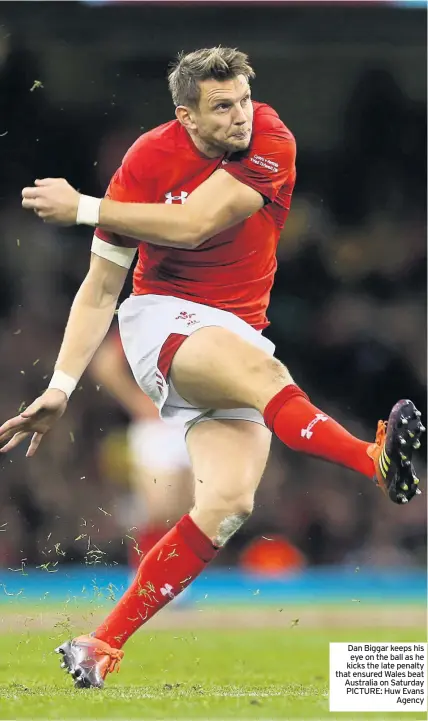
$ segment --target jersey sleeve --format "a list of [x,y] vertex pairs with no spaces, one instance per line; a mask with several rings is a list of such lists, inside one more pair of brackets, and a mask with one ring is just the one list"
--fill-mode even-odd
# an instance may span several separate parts
[[238,160],[233,159],[222,167],[237,179],[260,193],[267,201],[274,202],[282,186],[290,182],[294,182],[295,172],[296,144],[293,136],[288,132],[283,132],[279,129],[271,132],[258,133],[254,138],[249,149],[243,157]]
[[[140,138],[127,152],[120,167],[114,174],[105,193],[105,197],[115,201],[128,203],[135,202],[153,202],[150,191],[151,186],[150,177],[150,165],[147,161],[147,155],[143,155]],[[131,265],[135,252],[139,245],[139,240],[109,232],[97,227],[94,235],[92,251],[126,267]],[[111,248],[106,247],[107,243]],[[128,264],[127,259],[130,259]]]

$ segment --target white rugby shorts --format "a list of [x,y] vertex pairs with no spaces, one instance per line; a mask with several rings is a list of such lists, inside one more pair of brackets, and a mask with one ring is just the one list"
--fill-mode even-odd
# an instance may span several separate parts
[[159,410],[161,418],[166,422],[180,426],[184,435],[193,424],[213,419],[231,419],[248,420],[265,425],[262,415],[256,410],[250,408],[220,409],[200,408],[192,406],[177,393],[169,377],[169,371],[175,352],[187,336],[203,327],[216,326],[227,328],[272,356],[275,350],[274,344],[242,319],[227,311],[171,296],[148,294],[139,296],[133,295],[124,301],[120,307],[118,316],[121,339],[126,356],[138,385],[152,400]]

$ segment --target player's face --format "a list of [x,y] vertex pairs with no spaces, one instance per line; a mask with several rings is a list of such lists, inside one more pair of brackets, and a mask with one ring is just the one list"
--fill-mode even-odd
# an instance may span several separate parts
[[236,152],[246,150],[250,143],[252,130],[253,112],[249,85],[245,77],[241,75],[233,79],[221,81],[213,80],[207,80],[200,83],[201,94],[198,109],[190,113],[195,127],[193,134],[203,143],[210,155]]

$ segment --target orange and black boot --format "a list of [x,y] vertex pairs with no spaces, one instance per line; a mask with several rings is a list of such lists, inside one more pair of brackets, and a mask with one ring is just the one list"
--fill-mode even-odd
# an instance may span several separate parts
[[422,493],[418,487],[419,483],[412,462],[413,452],[420,447],[420,436],[426,430],[421,421],[421,414],[410,400],[400,400],[394,405],[387,422],[379,421],[375,443],[368,447],[367,454],[374,460],[376,475],[374,479],[383,491],[394,503],[401,504],[407,503],[416,495]]

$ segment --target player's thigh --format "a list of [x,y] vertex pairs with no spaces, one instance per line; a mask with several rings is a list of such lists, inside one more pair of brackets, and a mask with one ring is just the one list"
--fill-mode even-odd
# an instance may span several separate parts
[[258,423],[244,420],[214,419],[196,424],[189,430],[186,438],[194,476],[195,510],[221,512],[231,509],[235,512],[251,512],[255,492],[259,484],[265,468],[270,450],[271,434],[266,427]]
[[279,361],[260,348],[227,329],[219,326],[211,326],[199,329],[186,339],[175,353],[171,366],[170,375],[173,384],[179,395],[194,406],[221,409],[244,407],[251,407],[263,411],[269,400],[281,389],[293,381],[287,370]]

